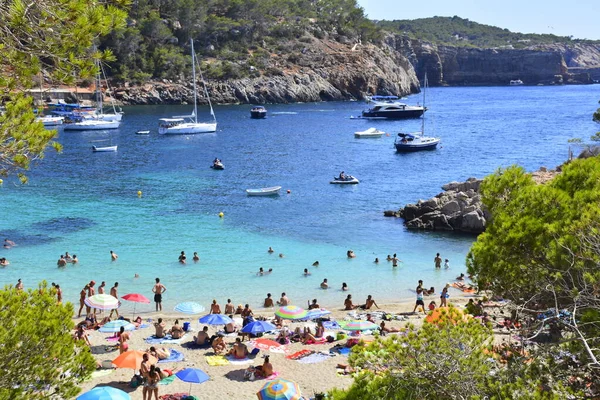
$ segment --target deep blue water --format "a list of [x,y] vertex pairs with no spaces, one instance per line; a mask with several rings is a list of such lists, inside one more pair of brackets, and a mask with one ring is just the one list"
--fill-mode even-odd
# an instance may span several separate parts
[[[67,299],[75,301],[79,291],[88,280],[120,282],[121,294],[140,291],[149,297],[154,278],[159,275],[168,289],[165,299],[167,308],[182,300],[196,300],[206,305],[213,297],[224,303],[228,296],[236,303],[249,302],[257,307],[268,291],[276,297],[285,290],[298,305],[315,296],[325,305],[341,305],[345,295],[337,289],[346,281],[359,302],[370,292],[380,301],[410,297],[417,279],[424,279],[427,286],[440,286],[464,270],[464,258],[474,237],[405,230],[401,220],[383,218],[383,211],[435,195],[446,182],[487,175],[500,167],[517,163],[529,170],[555,166],[567,159],[569,138],[587,138],[599,128],[590,120],[600,97],[600,86],[458,88],[430,88],[425,132],[443,139],[437,151],[397,155],[393,147],[395,132],[419,130],[421,121],[370,121],[349,119],[365,107],[362,102],[268,105],[268,119],[250,120],[248,105],[216,107],[218,133],[186,136],[159,136],[156,131],[158,118],[188,113],[191,107],[128,107],[120,130],[108,132],[60,132],[61,155],[49,151],[45,159],[29,173],[30,183],[23,186],[6,179],[1,191],[0,238],[9,237],[20,245],[0,252],[12,264],[0,271],[0,284],[9,284],[21,277],[29,288],[42,279],[61,283]],[[247,198],[244,189],[282,185],[282,195],[274,198]],[[90,141],[110,138],[120,148],[117,153],[92,154]],[[351,187],[332,186],[327,182],[342,170],[358,177],[362,183]],[[380,139],[355,139],[352,133],[373,126],[391,134]],[[80,256],[81,264],[57,270],[56,261],[65,250]],[[371,261],[396,252],[405,263],[394,271],[386,261],[376,265]],[[434,271],[432,262],[437,251],[450,260],[450,271]],[[193,251],[199,251],[201,263],[179,266],[176,256],[184,249],[190,261]],[[222,172],[209,169],[213,157],[220,157],[227,168]],[[275,269],[272,275],[261,277],[254,275],[259,267]],[[326,277],[335,289],[323,292],[317,286]],[[109,249],[119,253],[119,261],[110,263]],[[357,259],[349,260],[344,256],[349,248],[357,253]],[[138,129],[151,129],[150,136],[134,135]],[[309,268],[313,275],[305,279],[302,269]],[[407,103],[417,103],[421,96],[412,96]],[[270,245],[276,250],[274,256],[265,252]],[[315,260],[320,260],[320,268],[310,267]]]

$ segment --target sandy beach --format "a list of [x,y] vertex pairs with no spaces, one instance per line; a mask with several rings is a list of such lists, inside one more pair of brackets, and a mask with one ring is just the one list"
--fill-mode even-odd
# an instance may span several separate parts
[[[297,382],[306,398],[313,397],[315,393],[325,392],[335,387],[342,388],[348,387],[352,382],[352,376],[339,374],[335,367],[339,364],[347,364],[348,357],[334,351],[329,355],[336,344],[344,344],[346,340],[337,341],[332,343],[305,345],[301,343],[290,343],[284,353],[261,350],[257,357],[246,364],[230,363],[226,365],[213,366],[208,364],[206,356],[214,356],[213,349],[192,348],[187,345],[202,326],[197,319],[202,315],[188,316],[162,312],[142,315],[144,322],[148,327],[132,331],[129,350],[147,350],[151,345],[144,340],[155,333],[153,323],[161,316],[169,329],[177,317],[181,323],[189,321],[194,332],[187,333],[180,344],[162,344],[154,346],[170,348],[184,354],[184,361],[161,363],[157,365],[162,368],[179,369],[190,367],[201,369],[210,376],[210,380],[201,384],[191,386],[191,394],[202,399],[256,399],[256,393],[267,381],[263,379],[250,381],[244,379],[244,371],[251,365],[262,365],[264,355],[269,355],[275,371],[279,373],[279,377]],[[96,386],[107,385],[121,389],[129,393],[133,399],[142,399],[142,387],[134,389],[128,386],[134,370],[128,369],[98,369],[92,378],[81,386],[84,393]],[[373,310],[375,315],[379,311],[398,316],[394,320],[386,323],[388,327],[402,328],[408,324],[421,325],[425,314],[411,314],[415,302],[404,302],[393,304],[379,304],[380,309]],[[90,331],[89,335],[94,356],[99,363],[116,358],[119,354],[118,349],[110,349],[116,342],[107,340],[112,334]],[[305,349],[327,354],[314,363],[305,363],[285,357]],[[186,392],[190,391],[190,384],[177,379],[167,385],[159,385],[159,395]],[[461,307],[472,297],[453,289],[451,293],[451,303]],[[331,319],[340,320],[351,319],[351,311],[332,309]],[[254,311],[255,317],[262,316],[272,319],[274,310],[263,309]],[[314,326],[314,322],[292,322],[288,325],[292,330],[297,327]],[[224,338],[229,349],[235,340],[235,335]],[[209,326],[209,334],[215,334],[223,326]],[[438,296],[434,295],[424,299],[426,304],[433,300],[439,301]],[[366,311],[355,311],[364,319]],[[373,335],[362,335],[365,340],[373,339]],[[325,336],[331,334],[335,335],[336,331],[326,330]],[[262,338],[275,339],[275,335],[266,335]],[[376,318],[376,322],[380,323],[381,319]]]

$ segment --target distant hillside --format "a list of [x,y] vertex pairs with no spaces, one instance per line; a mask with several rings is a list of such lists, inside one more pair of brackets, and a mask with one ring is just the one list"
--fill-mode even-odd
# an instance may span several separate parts
[[437,45],[444,45],[458,47],[496,48],[505,48],[520,49],[532,46],[552,44],[600,43],[600,41],[591,41],[574,39],[570,37],[547,34],[527,34],[512,32],[507,29],[482,24],[458,17],[441,17],[437,17],[409,20],[378,21],[376,25],[388,31],[400,34],[405,34],[411,38],[430,42]]

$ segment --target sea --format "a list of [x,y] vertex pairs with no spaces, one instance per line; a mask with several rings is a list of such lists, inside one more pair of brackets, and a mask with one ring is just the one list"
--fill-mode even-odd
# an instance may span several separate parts
[[[370,293],[379,304],[411,299],[418,280],[438,289],[465,270],[465,258],[476,236],[460,234],[406,230],[401,219],[387,218],[382,213],[438,194],[445,183],[484,176],[516,163],[530,172],[544,166],[552,169],[567,159],[570,147],[577,152],[568,139],[581,138],[585,141],[600,128],[591,120],[600,98],[600,86],[430,88],[428,92],[425,134],[442,138],[440,147],[434,151],[398,155],[392,146],[397,133],[420,130],[421,119],[398,121],[350,119],[367,106],[362,102],[333,102],[267,105],[268,117],[263,120],[251,120],[250,105],[216,105],[217,133],[163,137],[157,133],[158,118],[191,113],[191,106],[127,106],[121,127],[113,131],[64,132],[59,128],[58,140],[64,147],[60,154],[52,150],[28,172],[29,182],[24,185],[7,178],[0,188],[0,238],[15,241],[17,246],[0,251],[11,263],[0,270],[0,285],[14,285],[19,277],[27,288],[35,288],[43,280],[60,284],[66,300],[77,304],[80,290],[89,280],[105,281],[107,289],[119,281],[119,295],[142,293],[152,300],[152,287],[157,276],[166,287],[163,304],[166,312],[182,301],[195,301],[207,307],[214,298],[222,305],[228,300],[260,309],[267,292],[278,298],[285,291],[294,304],[302,306],[315,297],[323,307],[341,307],[348,293],[360,304]],[[279,197],[248,197],[245,189],[282,186]],[[355,139],[354,132],[374,127],[389,133],[378,139]],[[342,171],[360,179],[359,185],[333,185],[328,182]],[[77,255],[81,263],[57,269],[57,259],[66,252]],[[118,145],[117,153],[92,153],[91,146],[100,143]],[[433,263],[436,252],[449,261],[450,269],[435,270]],[[221,158],[226,168],[222,172],[209,168],[214,158]],[[396,269],[385,259],[394,252],[402,261]],[[154,311],[153,303],[135,305],[140,312]],[[422,102],[421,94],[407,97],[408,104]],[[200,118],[210,119],[207,107],[199,108]],[[187,265],[177,262],[181,250],[187,254]],[[320,289],[322,279],[328,279],[330,290]],[[353,250],[357,258],[347,259],[347,250]],[[111,261],[110,250],[118,254],[118,261]],[[123,308],[130,311],[134,304],[123,302]],[[197,252],[201,261],[193,263],[193,252]],[[257,275],[260,266],[271,274]],[[342,283],[347,283],[350,291],[341,292]],[[148,136],[134,134],[148,128]],[[312,275],[303,276],[305,267]]]

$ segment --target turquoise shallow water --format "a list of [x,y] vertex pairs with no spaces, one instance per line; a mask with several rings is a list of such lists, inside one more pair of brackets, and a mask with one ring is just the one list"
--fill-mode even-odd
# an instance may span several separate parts
[[[600,86],[430,89],[427,131],[442,138],[442,147],[434,152],[400,155],[393,151],[394,132],[419,129],[420,121],[360,121],[348,119],[364,107],[359,103],[335,103],[270,105],[267,120],[249,120],[249,106],[218,106],[219,132],[212,134],[164,138],[156,133],[157,118],[188,112],[188,107],[129,107],[120,130],[109,132],[61,132],[59,140],[66,147],[62,154],[50,153],[30,174],[30,184],[22,186],[8,180],[0,190],[0,237],[12,238],[19,246],[0,252],[12,264],[0,271],[0,284],[11,284],[21,277],[28,288],[43,279],[61,284],[67,300],[77,301],[79,289],[90,280],[120,283],[120,294],[139,292],[150,296],[154,278],[159,276],[168,289],[164,297],[165,309],[171,309],[178,301],[195,300],[207,306],[213,297],[223,304],[229,296],[235,304],[247,302],[258,308],[268,291],[276,297],[284,290],[297,305],[316,297],[322,305],[341,305],[345,296],[339,289],[345,281],[357,303],[371,293],[380,302],[410,298],[417,279],[423,279],[426,285],[439,287],[464,270],[464,259],[473,238],[468,236],[405,231],[401,220],[383,218],[382,211],[437,194],[443,183],[491,173],[498,167],[518,163],[530,170],[559,164],[566,158],[569,137],[588,137],[598,129],[590,118],[600,96]],[[246,197],[244,188],[283,185],[282,195],[275,198]],[[120,147],[117,154],[91,154],[89,141],[109,138]],[[328,181],[342,170],[359,177],[361,184],[351,187],[330,186]],[[353,132],[375,126],[392,134],[380,139],[354,139]],[[80,265],[56,269],[56,259],[66,251],[79,255]],[[451,270],[434,271],[433,258],[438,251],[451,262]],[[404,262],[395,270],[383,258],[395,251]],[[226,171],[214,171],[208,167],[216,155],[225,162]],[[190,262],[186,265],[177,264],[177,255],[184,249]],[[270,276],[255,276],[259,267],[275,270]],[[138,136],[133,133],[142,128],[153,129],[151,136]],[[326,277],[333,288],[324,292],[318,285]],[[194,250],[202,257],[198,265],[190,261]],[[109,249],[119,254],[118,262],[110,262]],[[353,249],[358,258],[347,260],[346,250]],[[302,277],[303,268],[311,269],[311,277]],[[318,268],[310,266],[316,259],[321,263]],[[378,266],[373,263],[375,256],[382,260]],[[276,254],[266,253],[271,245]],[[150,311],[152,305],[137,308]],[[417,95],[407,102],[419,101]]]

